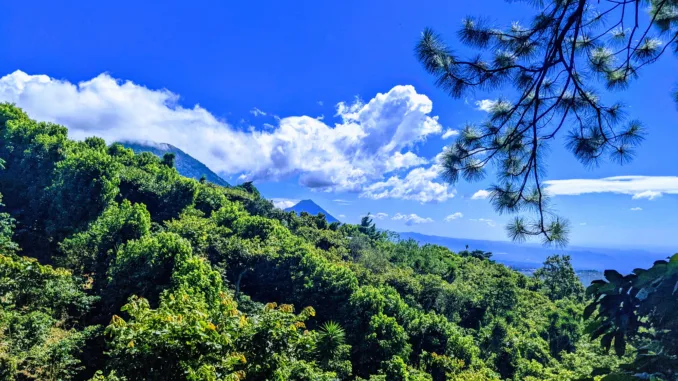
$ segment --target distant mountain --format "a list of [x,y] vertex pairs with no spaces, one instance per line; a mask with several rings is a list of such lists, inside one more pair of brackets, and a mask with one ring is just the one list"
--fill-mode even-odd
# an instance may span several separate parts
[[614,269],[625,274],[636,268],[649,268],[655,261],[668,257],[671,253],[654,252],[639,250],[630,250],[569,246],[564,249],[546,247],[536,244],[519,244],[510,242],[466,239],[427,235],[411,232],[399,233],[402,240],[411,238],[423,244],[429,243],[447,247],[451,250],[457,252],[464,249],[468,245],[470,249],[477,249],[494,253],[492,259],[516,269],[528,271],[540,267],[547,256],[555,254],[566,254],[571,256],[573,267],[577,270],[591,270],[602,271],[606,269]]
[[174,146],[166,143],[153,143],[145,144],[133,142],[121,142],[126,147],[132,149],[135,153],[150,152],[159,157],[163,157],[165,153],[175,153],[175,166],[178,172],[183,176],[193,178],[198,180],[204,175],[209,182],[222,186],[229,186],[229,183],[212,171],[201,162]]
[[324,214],[328,223],[339,222],[336,218],[331,215],[321,207],[311,200],[303,200],[291,207],[285,209],[286,212],[293,211],[299,214],[302,212],[306,212],[312,215],[316,215],[320,213]]

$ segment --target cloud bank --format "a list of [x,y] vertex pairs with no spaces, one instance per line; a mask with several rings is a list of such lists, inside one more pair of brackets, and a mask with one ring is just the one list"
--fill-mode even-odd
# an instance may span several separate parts
[[[179,96],[165,89],[155,90],[127,81],[121,81],[104,74],[77,84],[40,75],[31,75],[18,71],[0,78],[0,101],[14,102],[34,119],[58,123],[68,127],[71,138],[80,139],[90,136],[100,136],[110,143],[117,141],[149,141],[173,144],[201,161],[216,172],[241,179],[275,181],[297,176],[301,185],[320,191],[353,191],[369,198],[399,198],[424,202],[440,202],[452,197],[453,191],[444,183],[438,180],[436,163],[423,168],[429,161],[412,151],[429,136],[442,134],[442,128],[436,116],[431,116],[432,102],[428,97],[419,93],[411,86],[396,86],[387,92],[378,94],[368,102],[339,103],[336,107],[337,124],[332,125],[310,116],[293,116],[281,118],[277,126],[268,125],[264,128],[238,129],[199,106],[185,107],[179,103]],[[252,114],[256,116],[265,114],[254,107]]]
[[549,194],[554,196],[567,195],[578,195],[596,193],[611,193],[631,195],[633,199],[644,199],[653,200],[665,194],[678,194],[678,176],[617,176],[598,179],[585,179],[551,180],[545,182],[546,190]]
[[491,227],[496,227],[496,223],[494,220],[490,219],[483,218],[480,218],[476,219],[470,219],[470,221],[479,222],[485,223],[486,224]]

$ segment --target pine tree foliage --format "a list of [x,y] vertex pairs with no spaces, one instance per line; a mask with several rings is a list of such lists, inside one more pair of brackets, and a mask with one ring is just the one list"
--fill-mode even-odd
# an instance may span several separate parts
[[544,187],[547,149],[559,136],[582,165],[594,166],[606,158],[623,165],[634,157],[634,149],[643,139],[645,132],[640,121],[628,118],[623,104],[605,101],[606,91],[622,90],[666,51],[678,49],[678,0],[552,0],[548,1],[528,1],[536,8],[530,24],[514,23],[505,28],[496,28],[483,18],[467,17],[458,33],[460,42],[479,52],[469,59],[460,58],[432,29],[425,29],[416,48],[416,54],[426,70],[435,77],[437,85],[456,99],[476,90],[487,91],[502,89],[505,97],[488,102],[489,117],[481,124],[469,124],[461,132],[456,142],[447,148],[442,156],[443,176],[453,184],[461,178],[472,181],[484,178],[491,164],[497,168],[496,183],[490,188],[492,204],[499,213],[534,212],[532,217],[517,216],[507,227],[510,238],[519,241],[539,235],[545,243],[567,244],[569,221],[554,214]]

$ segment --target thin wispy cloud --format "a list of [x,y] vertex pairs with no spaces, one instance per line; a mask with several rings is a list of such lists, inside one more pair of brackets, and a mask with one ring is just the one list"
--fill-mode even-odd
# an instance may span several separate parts
[[552,196],[576,195],[602,193],[610,193],[631,195],[633,199],[644,199],[653,200],[665,194],[678,194],[678,176],[616,176],[599,179],[583,179],[551,180],[544,182],[546,186],[545,190]]
[[484,223],[491,227],[496,227],[496,223],[494,220],[490,219],[483,218],[479,218],[477,219],[470,219],[470,221],[479,222]]
[[425,218],[421,217],[416,214],[404,214],[398,213],[392,217],[392,220],[403,221],[406,225],[411,226],[411,225],[431,223],[435,221],[430,218]]
[[351,203],[350,201],[342,199],[334,199],[333,202],[338,203],[336,204],[347,206],[345,205],[350,205]]
[[640,211],[644,210],[640,207],[634,207],[629,209],[632,211]]
[[250,113],[256,117],[262,116],[266,116],[267,114],[267,113],[255,107],[251,110],[250,109]]
[[388,217],[389,215],[386,213],[381,212],[374,214],[374,216],[373,216],[375,219],[382,220]]
[[460,212],[456,212],[445,217],[444,220],[444,221],[449,222],[454,220],[463,218],[463,214]]
[[633,195],[632,199],[644,199],[653,200],[657,198],[662,196],[662,192],[649,190],[647,191],[641,192]]

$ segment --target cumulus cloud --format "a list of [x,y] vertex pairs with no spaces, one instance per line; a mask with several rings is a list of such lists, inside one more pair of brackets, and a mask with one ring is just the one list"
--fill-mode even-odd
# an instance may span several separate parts
[[629,210],[633,211],[640,211],[644,210],[640,207],[634,207]]
[[295,199],[275,198],[271,199],[271,200],[276,208],[283,209],[285,209],[293,206],[297,204],[300,200]]
[[486,199],[490,196],[490,192],[486,190],[479,190],[473,194],[471,198],[471,199],[475,200],[480,199]]
[[[67,126],[72,139],[82,139],[89,136],[100,136],[108,142],[131,141],[170,143],[190,154],[218,173],[237,177],[241,180],[279,180],[297,176],[302,185],[322,191],[349,191],[362,192],[370,184],[382,182],[391,171],[407,169],[426,163],[426,159],[417,156],[411,150],[430,135],[442,133],[442,128],[437,117],[431,115],[432,103],[428,97],[418,93],[413,86],[395,86],[387,92],[378,94],[366,103],[357,99],[351,103],[340,102],[335,109],[339,122],[332,124],[307,116],[276,117],[277,126],[269,125],[265,128],[244,130],[235,127],[198,105],[186,107],[179,103],[179,96],[166,89],[152,89],[127,81],[120,81],[104,73],[85,82],[76,83],[18,71],[0,78],[0,101],[12,102],[23,108],[34,119],[54,122]],[[450,193],[446,186],[427,175],[424,181],[415,169],[404,178],[395,177],[365,193],[383,198],[402,196],[424,202],[446,200]],[[262,110],[252,109],[254,115],[261,115]],[[419,170],[428,173],[431,168]]]
[[419,166],[428,162],[427,160],[423,158],[418,156],[412,152],[407,152],[404,154],[397,152],[391,157],[390,157],[386,163],[386,171],[391,172],[398,169],[402,169]]
[[477,222],[481,222],[486,224],[491,227],[495,227],[496,226],[496,222],[495,221],[491,219],[480,218],[478,219],[469,219],[472,221]]
[[413,169],[404,177],[392,176],[387,180],[374,183],[364,188],[360,196],[372,199],[378,199],[393,198],[418,201],[422,203],[428,203],[443,202],[454,196],[453,190],[449,188],[448,184],[437,181],[440,169],[437,164],[427,168],[422,167]]
[[255,107],[251,110],[250,109],[250,113],[256,117],[261,116],[266,116],[267,114],[267,113]]
[[578,195],[596,193],[613,193],[631,195],[633,199],[646,199],[653,200],[665,194],[678,194],[678,176],[617,176],[598,179],[583,179],[551,180],[545,182],[546,190],[549,194],[554,196],[563,195]]
[[494,107],[498,102],[498,100],[484,99],[483,100],[479,100],[475,102],[475,104],[478,110],[484,111],[486,112],[490,112],[493,106]]
[[375,219],[382,220],[388,217],[388,214],[386,213],[381,212],[374,214],[374,216],[373,216]]
[[443,139],[447,139],[451,137],[459,135],[460,132],[457,130],[452,129],[448,129],[443,133],[442,138]]
[[463,214],[461,212],[457,212],[455,213],[454,213],[445,217],[444,221],[449,222],[458,219],[463,218]]
[[434,220],[430,218],[425,218],[421,217],[416,214],[406,214],[396,213],[392,218],[392,220],[402,221],[409,226],[417,224],[421,224],[430,223],[434,222]]

